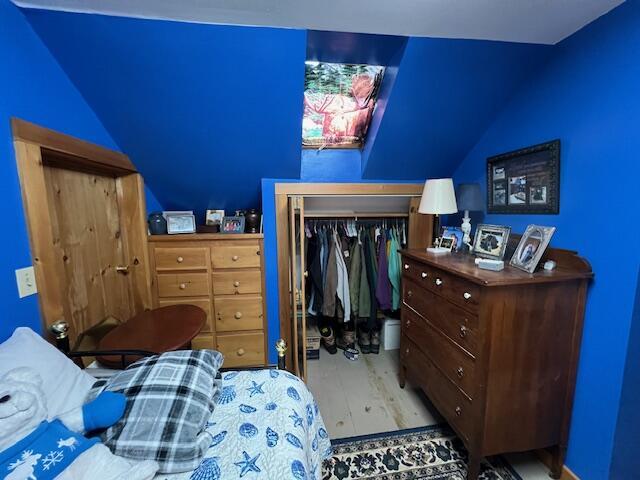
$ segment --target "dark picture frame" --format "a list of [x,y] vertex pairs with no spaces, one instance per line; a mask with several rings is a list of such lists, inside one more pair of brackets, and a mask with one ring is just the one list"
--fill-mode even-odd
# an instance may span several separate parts
[[245,225],[245,216],[225,216],[222,221],[220,232],[224,234],[239,234],[244,233]]
[[558,214],[560,202],[560,139],[551,141],[487,158],[487,212],[502,214]]

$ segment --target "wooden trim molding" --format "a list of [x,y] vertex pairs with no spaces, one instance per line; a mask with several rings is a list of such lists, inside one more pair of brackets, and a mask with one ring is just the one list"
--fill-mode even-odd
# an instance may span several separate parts
[[128,156],[122,153],[40,126],[30,122],[13,117],[11,123],[14,141],[20,141],[38,145],[39,147],[56,153],[58,158],[65,156],[68,162],[85,165],[92,165],[95,173],[96,164],[112,170],[122,171],[121,175],[128,173],[137,173],[137,169],[133,165]]
[[362,183],[277,183],[275,186],[275,194],[298,195],[372,195],[421,195],[423,188],[422,184]]

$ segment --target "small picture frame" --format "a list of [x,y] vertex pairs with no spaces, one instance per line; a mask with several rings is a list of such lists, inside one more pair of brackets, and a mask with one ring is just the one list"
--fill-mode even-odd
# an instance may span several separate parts
[[442,233],[442,237],[447,238],[445,237],[453,238],[452,251],[459,251],[463,245],[463,237],[464,235],[460,227],[452,227],[446,226],[442,228],[443,232]]
[[506,250],[511,229],[510,227],[506,226],[483,224],[478,224],[474,238],[473,249],[473,253],[479,257],[498,260],[502,260]]
[[167,234],[178,234],[195,233],[196,227],[195,216],[192,214],[166,214],[167,228]]
[[442,236],[439,242],[439,247],[451,251],[454,245],[455,237],[446,237]]
[[529,225],[522,236],[518,245],[510,261],[510,265],[529,273],[533,273],[541,259],[556,229],[555,227],[551,227],[534,225]]
[[210,210],[206,210],[205,224],[209,226],[217,225],[221,225],[222,222],[225,215],[225,210]]
[[229,216],[223,218],[221,229],[221,233],[226,234],[239,234],[244,233],[245,225],[245,216]]

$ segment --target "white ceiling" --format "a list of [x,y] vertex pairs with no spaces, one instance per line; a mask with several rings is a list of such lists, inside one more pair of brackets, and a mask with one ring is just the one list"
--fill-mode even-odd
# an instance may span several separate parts
[[549,44],[555,44],[620,4],[625,0],[13,0],[15,4],[25,7],[142,18],[162,19],[202,23],[248,25],[411,36],[476,39]]

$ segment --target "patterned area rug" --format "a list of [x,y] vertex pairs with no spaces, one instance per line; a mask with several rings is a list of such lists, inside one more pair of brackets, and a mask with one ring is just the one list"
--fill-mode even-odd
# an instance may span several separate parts
[[[462,443],[448,426],[436,425],[392,432],[340,439],[332,441],[333,455],[323,463],[323,480],[368,479],[393,480],[427,479],[432,480],[466,480],[467,453]],[[502,457],[493,457],[483,462],[480,480],[523,480]]]

